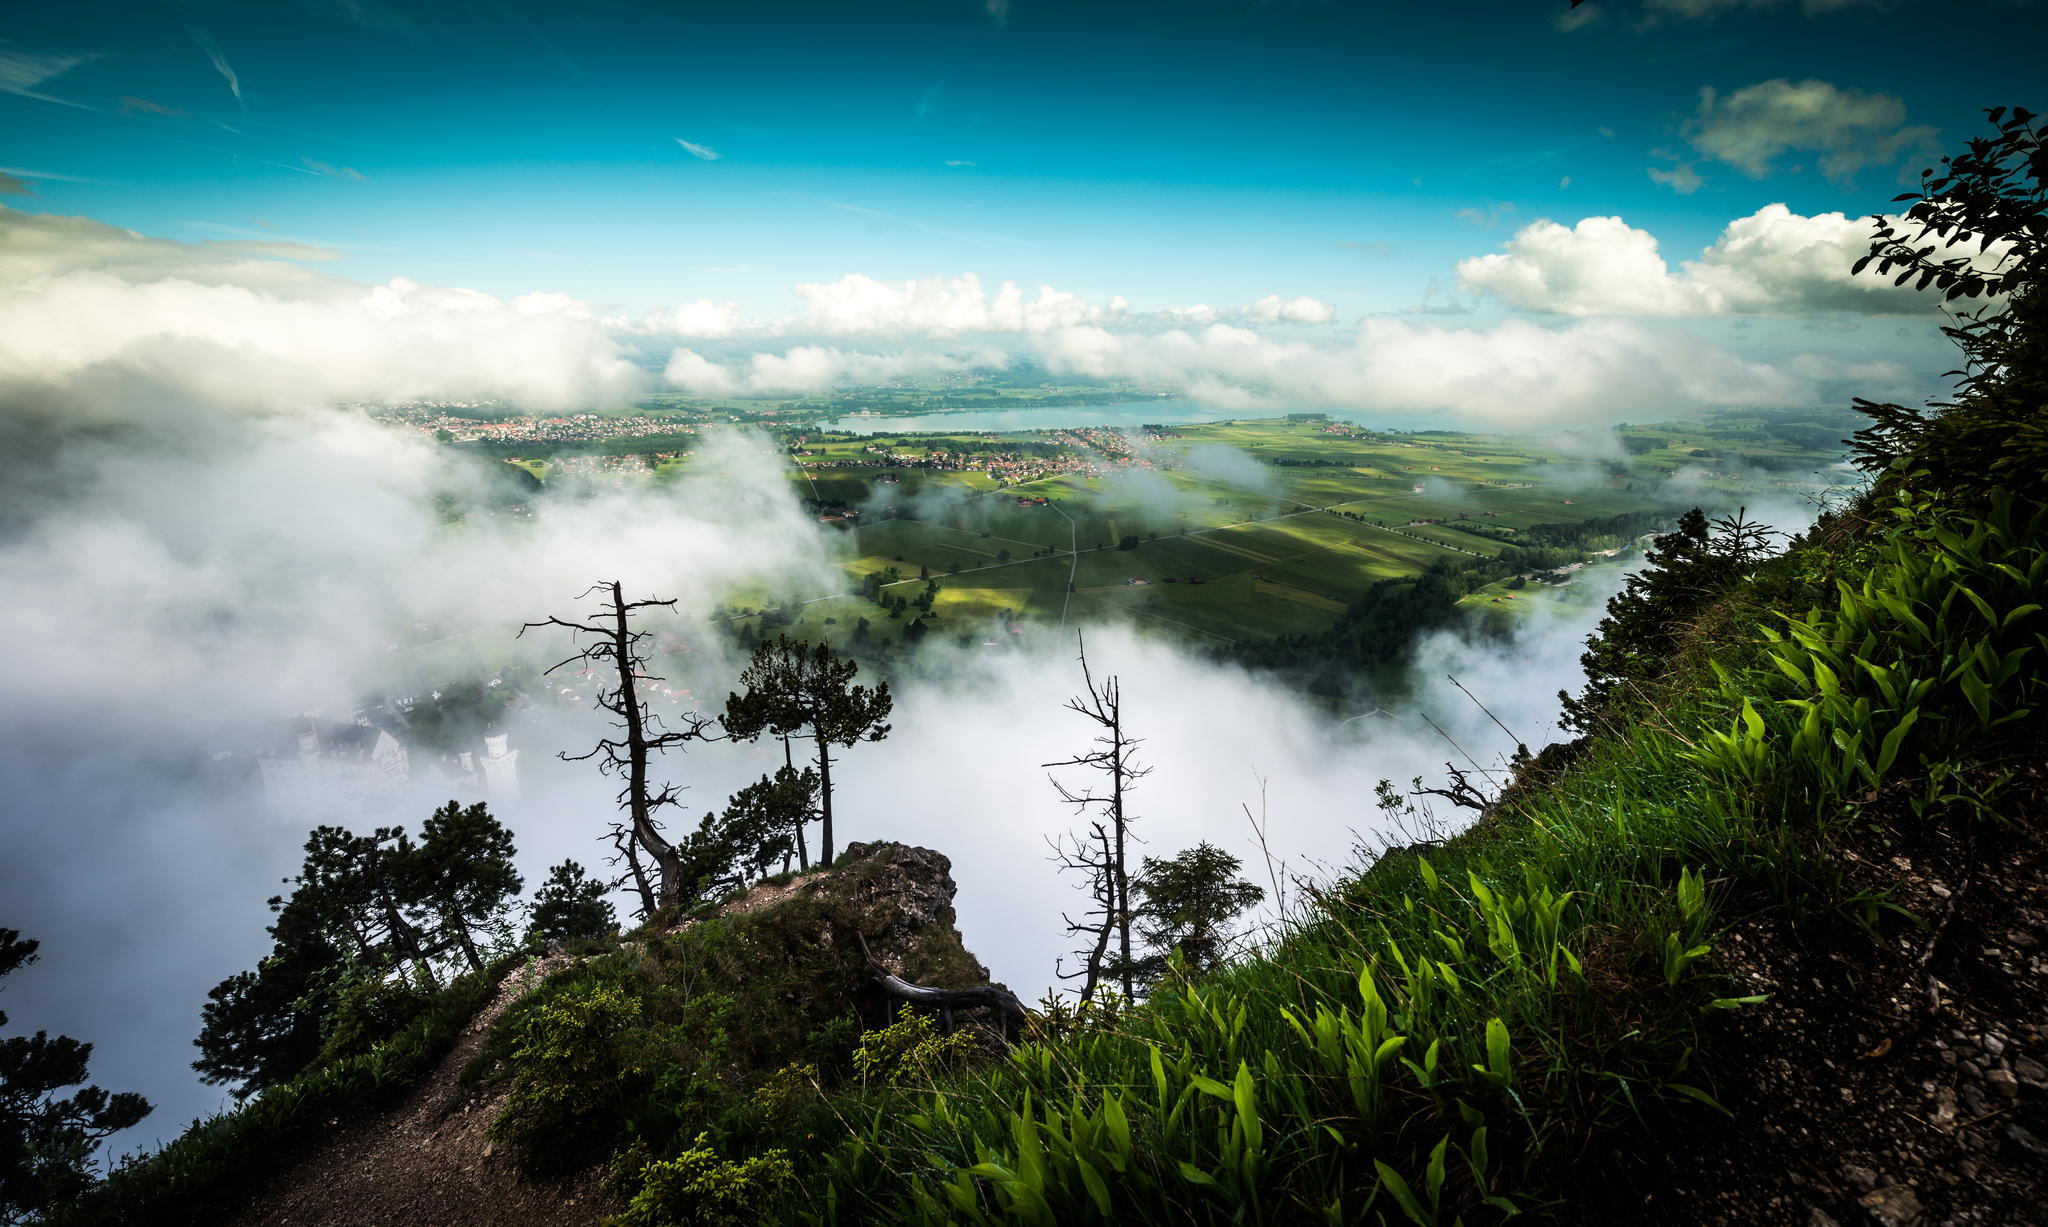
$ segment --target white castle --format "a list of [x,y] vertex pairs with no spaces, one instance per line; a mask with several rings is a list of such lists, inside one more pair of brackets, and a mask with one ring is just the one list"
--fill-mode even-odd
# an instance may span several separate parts
[[518,750],[508,749],[507,735],[498,733],[484,737],[485,753],[480,764],[482,781],[486,794],[495,799],[511,799],[518,796],[519,788],[517,769]]
[[[411,757],[404,743],[391,730],[373,725],[360,714],[353,724],[328,723],[311,716],[302,720],[293,749],[262,754],[258,759],[264,798],[276,812],[293,818],[318,820],[334,813],[396,798],[413,778]],[[444,760],[432,778],[484,793],[496,801],[518,797],[517,750],[509,747],[506,733],[485,735],[481,757],[464,750],[453,763]]]
[[265,799],[277,810],[295,817],[317,816],[341,806],[355,806],[397,793],[411,777],[408,749],[388,731],[366,723],[326,724],[308,717],[305,728],[296,735],[296,754],[266,753],[258,759]]

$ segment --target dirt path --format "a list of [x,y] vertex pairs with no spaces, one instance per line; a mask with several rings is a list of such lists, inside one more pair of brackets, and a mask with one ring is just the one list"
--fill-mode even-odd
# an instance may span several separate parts
[[589,1173],[558,1184],[534,1184],[521,1179],[514,1156],[491,1143],[485,1132],[497,1114],[501,1093],[482,1092],[449,1109],[460,1070],[476,1055],[493,1024],[517,999],[569,959],[559,956],[534,961],[510,975],[427,1079],[396,1108],[345,1128],[260,1195],[233,1222],[251,1227],[362,1227],[375,1224],[404,1224],[410,1227],[586,1227],[620,1208]]

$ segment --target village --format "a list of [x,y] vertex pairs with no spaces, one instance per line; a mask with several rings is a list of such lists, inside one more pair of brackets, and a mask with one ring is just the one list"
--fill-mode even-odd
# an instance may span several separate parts
[[[667,415],[640,414],[621,416],[585,413],[545,417],[519,415],[489,402],[418,401],[386,406],[363,406],[375,420],[426,435],[444,443],[500,442],[587,443],[626,438],[654,437],[696,433],[696,427]],[[487,416],[472,416],[464,411],[496,411]]]
[[[814,471],[897,469],[984,473],[1005,486],[1053,477],[1102,478],[1133,469],[1165,470],[1180,467],[1175,454],[1139,445],[1172,439],[1172,432],[1152,427],[1136,434],[1097,426],[1032,432],[1035,441],[1043,440],[1033,452],[1014,450],[993,451],[959,448],[952,450],[936,446],[912,451],[913,440],[873,442],[861,447],[859,456],[819,456],[806,448],[809,436],[799,436],[792,445],[792,454],[803,468]],[[987,432],[982,436],[994,443],[1006,437]]]

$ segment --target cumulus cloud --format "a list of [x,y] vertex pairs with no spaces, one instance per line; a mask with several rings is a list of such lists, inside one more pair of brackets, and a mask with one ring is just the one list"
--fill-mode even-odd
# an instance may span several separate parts
[[1684,127],[1687,138],[1700,154],[1724,163],[1755,179],[1773,172],[1780,157],[1791,152],[1813,153],[1823,174],[1837,183],[1848,184],[1864,166],[1894,166],[1911,157],[1931,157],[1938,149],[1938,131],[1927,125],[1906,125],[1906,105],[1896,97],[1841,88],[1815,78],[1794,82],[1778,77],[1721,96],[1711,87],[1702,87],[1696,112]]
[[1334,319],[1335,311],[1328,305],[1306,295],[1284,300],[1278,294],[1265,296],[1247,308],[1246,313],[1250,319],[1260,322],[1280,322],[1304,324],[1322,324]]
[[730,337],[757,327],[743,316],[737,304],[731,301],[719,302],[703,299],[636,317],[623,316],[607,319],[607,326],[617,332],[633,335],[714,338]]
[[[392,400],[439,396],[492,397],[535,408],[582,406],[627,398],[646,380],[585,306],[563,295],[533,294],[506,301],[470,290],[429,286],[401,278],[369,286],[249,253],[242,244],[188,244],[147,237],[85,219],[39,216],[0,208],[0,397],[55,413],[170,413],[183,401],[254,410],[346,400]],[[120,389],[145,387],[152,397],[123,396]]]
[[[1704,179],[1697,171],[1692,163],[1677,159],[1671,167],[1650,166],[1647,170],[1648,177],[1653,181],[1669,188],[1678,195],[1685,196],[1695,193],[1704,185]],[[1651,151],[1656,155],[1662,151]]]
[[1059,330],[1038,340],[1033,348],[1050,369],[1100,378],[1123,378],[1181,388],[1196,396],[1250,406],[1281,401],[1393,412],[1447,413],[1481,420],[1518,422],[1582,420],[1654,406],[1667,411],[1704,406],[1809,403],[1817,391],[1807,381],[1690,338],[1616,321],[1590,321],[1555,330],[1512,319],[1490,329],[1443,329],[1384,319],[1369,319],[1347,343],[1331,346],[1276,338],[1228,324],[1153,334],[1124,334],[1090,326]]
[[972,369],[1000,368],[1008,364],[1007,355],[991,349],[957,354],[911,350],[897,353],[860,352],[819,345],[798,345],[779,353],[755,352],[732,366],[722,365],[689,348],[678,348],[671,356],[663,375],[673,386],[697,396],[762,396],[818,394],[842,383],[880,383],[911,376],[926,376]]
[[852,273],[834,282],[801,283],[794,288],[805,304],[801,315],[786,324],[787,330],[829,335],[912,333],[947,336],[968,332],[1038,332],[1102,320],[1106,310],[1073,294],[1042,285],[1032,298],[1012,282],[1005,282],[991,295],[975,274],[886,282]]
[[1823,311],[1916,314],[1930,310],[1927,299],[1873,271],[1851,275],[1852,265],[1870,249],[1871,223],[1835,212],[1802,217],[1780,203],[1731,222],[1712,245],[1674,272],[1659,252],[1657,238],[1614,217],[1588,217],[1569,227],[1544,219],[1522,229],[1499,252],[1460,261],[1459,281],[1470,290],[1489,293],[1512,307],[1570,315],[1706,316],[1736,314],[1799,314]]

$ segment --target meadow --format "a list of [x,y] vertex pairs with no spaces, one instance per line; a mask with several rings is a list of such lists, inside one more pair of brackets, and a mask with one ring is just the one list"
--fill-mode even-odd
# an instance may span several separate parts
[[[1376,431],[1307,413],[1287,417],[1174,426],[1127,435],[1091,429],[890,433],[883,418],[873,434],[786,428],[776,435],[790,462],[786,480],[838,543],[846,586],[838,592],[754,593],[728,617],[742,639],[781,631],[869,654],[902,640],[911,621],[964,645],[999,646],[1019,634],[1076,620],[1126,619],[1168,636],[1214,647],[1324,631],[1371,585],[1440,567],[1474,571],[1518,546],[1553,545],[1579,527],[1578,554],[1590,560],[1633,548],[1634,539],[1694,501],[1718,505],[1814,489],[1835,455],[1827,426],[1735,417],[1534,438],[1474,433]],[[1489,575],[1465,601],[1511,612],[1543,603],[1542,592],[1509,587],[1513,577]],[[617,480],[671,479],[689,466],[684,457]],[[553,481],[548,461],[517,462],[543,481]],[[935,581],[929,609],[916,602]]]

